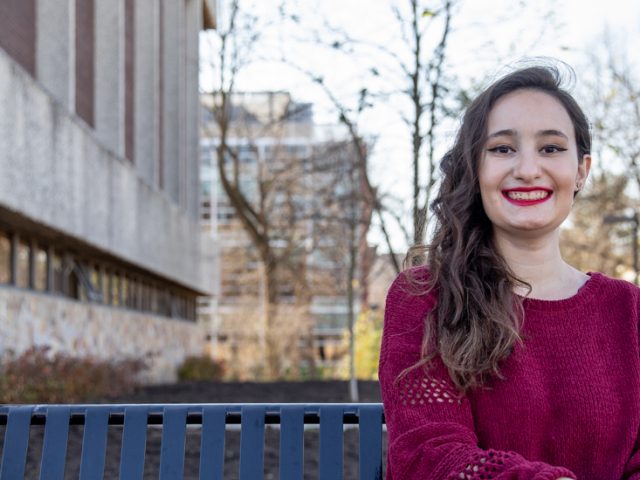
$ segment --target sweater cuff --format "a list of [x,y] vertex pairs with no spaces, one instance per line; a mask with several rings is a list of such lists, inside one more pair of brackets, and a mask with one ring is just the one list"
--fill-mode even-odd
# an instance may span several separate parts
[[[460,468],[458,459],[457,463],[458,467],[453,467],[451,463],[439,465],[440,469],[438,475],[434,475],[434,478],[447,478],[447,480],[478,480],[484,478],[507,478],[516,480],[556,480],[562,477],[578,480],[576,475],[567,468],[554,466],[538,461],[528,461],[513,452],[491,450],[475,456],[465,467]],[[449,474],[442,472],[443,467]]]
[[552,467],[551,469],[547,469],[542,473],[540,475],[536,475],[533,480],[557,480],[558,478],[565,477],[577,480],[577,476],[569,470],[563,467]]

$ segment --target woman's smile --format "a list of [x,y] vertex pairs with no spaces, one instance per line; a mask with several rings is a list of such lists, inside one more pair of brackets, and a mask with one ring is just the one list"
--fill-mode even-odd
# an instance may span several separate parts
[[553,191],[550,189],[539,187],[518,187],[516,188],[506,189],[502,191],[502,193],[506,200],[515,205],[520,206],[530,206],[542,203],[550,199]]

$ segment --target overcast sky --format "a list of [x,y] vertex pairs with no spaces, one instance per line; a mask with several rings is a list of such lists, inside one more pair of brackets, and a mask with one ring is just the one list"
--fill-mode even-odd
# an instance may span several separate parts
[[[640,41],[640,2],[632,0],[610,0],[597,2],[588,0],[460,0],[453,21],[453,27],[447,52],[449,68],[464,86],[484,81],[505,71],[504,65],[512,64],[523,57],[553,57],[567,62],[575,68],[578,82],[590,75],[598,75],[597,71],[589,67],[587,55],[602,38],[604,30],[608,28],[620,43],[621,49],[628,49],[632,61]],[[360,39],[367,39],[377,44],[393,45],[398,31],[389,7],[392,3],[401,4],[401,0],[323,0],[315,3],[305,0],[288,0],[298,4],[302,23],[307,26],[320,25],[322,19]],[[362,118],[361,130],[377,136],[377,143],[371,160],[372,176],[385,190],[401,196],[408,188],[410,179],[409,144],[404,127],[393,110],[395,105],[381,106]],[[361,72],[351,57],[337,58],[330,52],[323,52],[288,37],[303,38],[304,33],[277,28],[261,40],[258,48],[267,57],[277,51],[310,69],[315,68],[324,72],[337,95],[349,98],[362,86]],[[337,119],[322,92],[312,86],[306,77],[280,65],[257,62],[238,76],[237,89],[246,91],[289,90],[296,100],[313,102],[316,120],[321,123],[334,123]],[[282,0],[260,0],[250,8],[264,20],[277,19],[277,8]],[[205,67],[201,80],[203,88],[210,90],[212,83]],[[436,6],[441,2],[433,1],[424,4]],[[224,23],[224,6],[220,16]],[[440,148],[447,148],[446,139]],[[202,52],[207,54],[205,43]]]

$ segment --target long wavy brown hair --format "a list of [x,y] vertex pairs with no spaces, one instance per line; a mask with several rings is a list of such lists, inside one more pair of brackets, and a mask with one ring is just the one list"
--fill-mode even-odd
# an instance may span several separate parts
[[[523,319],[522,299],[513,293],[515,286],[531,287],[513,274],[494,244],[491,223],[484,210],[481,199],[478,178],[479,163],[486,140],[488,117],[497,100],[508,93],[522,89],[532,89],[544,92],[555,98],[564,106],[574,126],[579,162],[591,151],[591,138],[588,120],[572,96],[562,88],[562,76],[557,66],[534,66],[513,71],[492,84],[475,99],[466,110],[453,147],[442,158],[440,166],[442,174],[438,193],[431,206],[434,231],[431,242],[427,245],[415,246],[410,249],[405,260],[406,275],[421,292],[436,289],[437,305],[426,317],[421,360],[415,367],[428,364],[436,355],[440,356],[457,388],[462,392],[485,384],[487,379],[500,376],[500,363],[509,356],[520,336]],[[422,282],[408,267],[425,262],[429,271],[428,279]]]

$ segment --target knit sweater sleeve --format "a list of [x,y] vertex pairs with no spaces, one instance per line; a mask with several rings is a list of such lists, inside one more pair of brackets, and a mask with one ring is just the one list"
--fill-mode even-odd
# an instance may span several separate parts
[[474,419],[468,399],[457,392],[442,362],[437,357],[430,369],[417,368],[404,371],[419,361],[424,318],[435,305],[435,294],[418,295],[414,294],[405,274],[401,274],[392,285],[387,296],[383,337],[381,347],[379,374],[388,433],[388,479],[452,480],[456,479],[553,480],[562,477],[577,478],[569,470],[539,462],[528,461],[516,452],[479,448],[478,439],[474,431]]
[[[639,431],[636,440],[634,452],[625,465],[623,480],[640,480],[640,433]],[[636,299],[636,317],[638,337],[640,342],[640,299]]]
[[640,448],[636,447],[636,449],[634,453],[625,466],[623,480],[640,480]]

